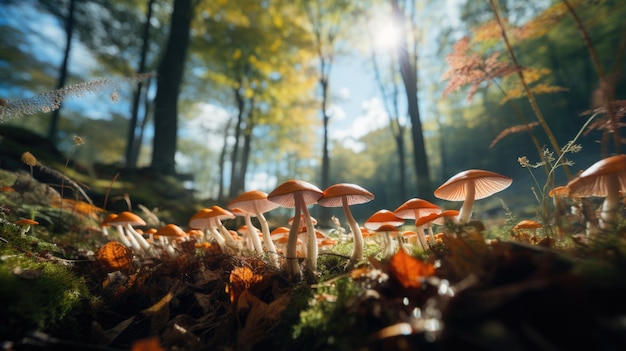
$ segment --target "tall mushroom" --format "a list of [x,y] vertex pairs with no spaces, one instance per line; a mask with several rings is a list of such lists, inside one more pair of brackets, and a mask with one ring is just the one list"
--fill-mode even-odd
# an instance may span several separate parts
[[427,247],[423,226],[417,226],[417,221],[422,217],[435,213],[439,213],[443,210],[438,206],[428,201],[417,198],[413,198],[408,200],[398,207],[394,212],[399,217],[406,219],[413,219],[416,223],[418,239],[423,251],[426,251]]
[[617,215],[619,204],[620,191],[626,193],[626,155],[622,154],[603,159],[597,162],[584,171],[576,178],[570,181],[567,185],[569,189],[569,195],[576,197],[588,197],[592,196],[605,197],[601,211],[599,223],[602,230],[613,230],[617,223]]
[[469,222],[472,212],[474,201],[488,197],[507,188],[512,183],[512,179],[508,177],[494,172],[482,170],[473,169],[461,172],[452,177],[438,188],[433,194],[438,198],[451,201],[464,201],[458,217],[458,222],[462,224]]
[[306,223],[307,233],[307,256],[308,266],[311,272],[315,272],[317,268],[317,261],[318,251],[314,228],[312,222],[307,206],[316,203],[323,194],[322,190],[310,183],[300,180],[288,180],[281,184],[268,194],[268,199],[284,207],[292,208],[295,207],[295,212],[294,221],[290,229],[288,240],[286,256],[287,261],[286,268],[287,273],[291,276],[299,274],[299,269],[296,255],[297,253],[297,239],[298,229],[300,225],[300,216],[303,215]]
[[210,236],[217,243],[220,248],[222,252],[226,253],[227,251],[225,240],[221,233],[216,229],[214,221],[210,214],[212,210],[208,208],[202,208],[193,215],[188,222],[188,226],[193,229],[197,229],[202,230],[205,234],[205,236]]
[[241,194],[229,202],[227,206],[229,208],[238,208],[246,212],[254,214],[259,221],[263,235],[263,245],[268,254],[269,262],[278,268],[278,258],[275,247],[271,238],[268,224],[263,214],[280,206],[278,204],[268,200],[268,194],[258,190],[252,190]]
[[318,201],[318,205],[326,207],[343,207],[343,211],[351,229],[354,239],[354,246],[350,261],[349,267],[354,265],[363,258],[363,251],[364,247],[362,234],[359,226],[352,214],[349,207],[351,205],[362,204],[373,200],[375,196],[370,192],[356,184],[344,183],[332,185],[325,189],[322,196]]

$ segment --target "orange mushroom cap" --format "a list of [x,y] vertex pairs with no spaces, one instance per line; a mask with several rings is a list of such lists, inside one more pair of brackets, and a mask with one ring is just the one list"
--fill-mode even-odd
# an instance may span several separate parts
[[345,198],[348,205],[362,204],[373,200],[376,197],[372,193],[358,185],[349,183],[339,183],[330,186],[323,191],[322,197],[318,201],[318,205],[326,207],[339,207],[343,206],[343,198]]
[[599,161],[594,164],[581,173],[578,177],[570,181],[567,186],[570,192],[570,196],[585,197],[593,196],[604,197],[608,195],[608,191],[609,178],[616,178],[618,185],[618,191],[626,191],[626,155],[622,154],[606,158]]
[[302,194],[305,205],[316,203],[323,194],[323,191],[314,185],[310,183],[300,180],[288,180],[281,184],[267,195],[269,200],[280,205],[281,206],[291,208],[295,207],[296,203],[294,194],[299,192]]
[[253,190],[251,191],[245,192],[239,195],[230,201],[227,205],[228,209],[238,208],[255,216],[255,206],[261,214],[272,210],[280,206],[280,205],[272,201],[268,200],[268,194],[264,192],[257,190]]
[[466,194],[466,184],[473,179],[475,186],[475,200],[485,198],[505,189],[512,184],[512,178],[489,171],[473,169],[461,172],[452,177],[438,188],[435,190],[434,195],[438,198],[451,201],[461,201],[465,200]]
[[433,213],[437,213],[441,212],[441,208],[438,206],[428,201],[421,199],[417,198],[413,198],[408,200],[397,208],[394,212],[397,216],[406,219],[412,219],[416,220],[419,218]]
[[404,224],[404,219],[398,217],[395,213],[385,209],[383,209],[376,212],[365,221],[364,224],[365,228],[372,230],[376,230],[384,225],[389,224],[396,227]]
[[31,219],[22,219],[20,220],[14,221],[13,224],[20,225],[37,225],[40,223]]
[[187,233],[178,226],[170,223],[165,225],[158,229],[154,235],[164,236],[169,237],[183,237],[187,235]]
[[535,229],[542,228],[542,226],[540,223],[533,220],[522,220],[513,227],[513,230],[526,229]]
[[139,216],[129,211],[123,211],[116,216],[108,220],[106,224],[114,226],[117,225],[125,225],[129,224],[133,226],[145,226],[146,222]]

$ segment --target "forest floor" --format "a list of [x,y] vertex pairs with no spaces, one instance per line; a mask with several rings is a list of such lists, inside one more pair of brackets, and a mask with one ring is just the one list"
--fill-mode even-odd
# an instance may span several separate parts
[[[446,225],[442,241],[424,253],[412,246],[385,258],[377,240],[366,241],[366,258],[354,268],[345,270],[352,243],[346,242],[320,254],[318,272],[309,274],[301,259],[304,276],[299,280],[268,264],[264,256],[224,254],[215,246],[188,241],[179,246],[175,259],[162,252],[142,253],[125,249],[105,247],[112,238],[104,236],[98,224],[106,213],[78,202],[61,202],[47,183],[34,180],[27,171],[0,171],[0,218],[0,344],[4,350],[294,350],[449,350],[468,349],[485,350],[570,349],[623,350],[626,346],[626,227],[586,240],[571,241],[573,233],[564,233],[564,238],[538,238],[503,235],[496,240],[485,240],[486,233],[480,221],[463,226]],[[20,218],[34,218],[41,224],[29,229],[12,223]],[[136,180],[152,194],[162,194],[144,180]],[[181,202],[176,196],[167,195],[171,202]]]

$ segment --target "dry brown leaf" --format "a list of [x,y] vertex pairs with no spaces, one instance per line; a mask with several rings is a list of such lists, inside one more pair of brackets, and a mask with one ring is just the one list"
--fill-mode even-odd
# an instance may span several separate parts
[[252,269],[247,266],[237,267],[233,269],[230,275],[230,283],[226,286],[226,290],[229,294],[231,303],[235,303],[235,301],[239,302],[239,297],[241,293],[250,288],[250,287],[259,283],[263,280],[263,276],[255,274]]
[[419,288],[421,285],[421,278],[434,275],[435,271],[434,265],[423,261],[408,254],[403,249],[399,249],[391,258],[389,264],[389,271],[391,275],[395,276],[402,286],[406,288]]
[[104,271],[108,273],[118,271],[126,272],[132,265],[132,260],[133,256],[131,250],[122,244],[116,241],[109,241],[98,250],[95,256],[97,262]]
[[237,339],[237,350],[249,350],[257,343],[262,340],[268,330],[279,321],[282,313],[288,305],[291,298],[289,294],[284,294],[268,304],[258,298],[247,291],[245,291],[239,296],[238,305],[241,308],[247,308],[249,311],[245,321],[244,327],[239,331]]

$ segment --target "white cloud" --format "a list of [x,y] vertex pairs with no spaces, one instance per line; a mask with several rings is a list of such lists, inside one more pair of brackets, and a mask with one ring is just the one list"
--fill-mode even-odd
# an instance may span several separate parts
[[340,125],[334,125],[331,131],[331,138],[344,141],[344,145],[350,144],[353,146],[356,144],[355,140],[375,130],[385,127],[389,122],[388,116],[383,107],[381,101],[377,98],[373,98],[362,102],[361,106],[363,113],[355,118],[350,122],[347,117]]

